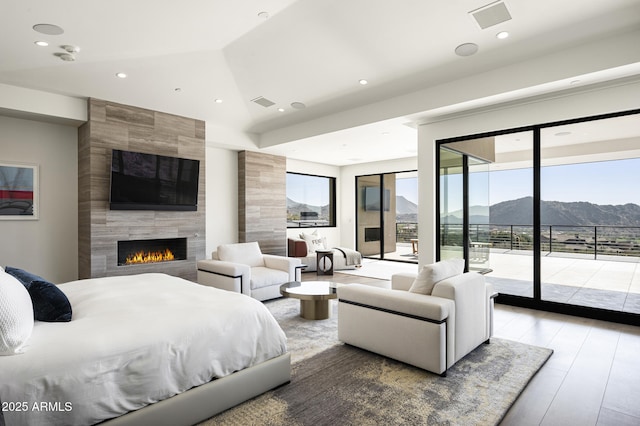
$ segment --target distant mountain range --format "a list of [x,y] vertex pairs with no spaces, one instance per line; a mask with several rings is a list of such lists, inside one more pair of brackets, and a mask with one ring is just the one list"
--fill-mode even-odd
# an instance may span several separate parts
[[[586,225],[640,226],[640,206],[636,204],[614,205],[599,205],[587,202],[573,202],[541,201],[541,224],[560,225]],[[511,224],[518,225],[533,224],[533,197],[525,197],[518,199],[501,202],[489,207],[483,206],[470,206],[470,222],[476,224],[490,223],[505,225]],[[398,222],[417,222],[418,210],[418,205],[410,201],[403,196],[396,196],[396,213]],[[289,212],[299,216],[300,212],[317,212],[320,217],[328,217],[328,206],[312,206],[287,199],[287,207]],[[441,219],[442,223],[457,224],[462,223],[462,211],[456,211]]]
[[[640,226],[640,205],[630,203],[623,205],[600,205],[587,202],[575,202],[541,201],[541,223],[553,225],[601,225],[624,226]],[[533,223],[533,197],[525,197],[519,199],[506,201],[490,206],[488,213],[486,207],[474,206],[470,208],[470,223],[514,224],[523,225]],[[444,223],[462,223],[461,210],[441,219]]]

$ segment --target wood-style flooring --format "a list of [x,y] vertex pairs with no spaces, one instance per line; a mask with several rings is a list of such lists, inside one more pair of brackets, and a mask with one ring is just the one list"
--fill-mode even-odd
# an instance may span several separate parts
[[[640,327],[612,323],[497,304],[495,309],[494,324],[494,336],[553,349],[555,353],[532,380],[502,421],[502,426],[547,425],[579,426],[600,425],[640,425]],[[388,281],[336,273],[332,276],[318,276],[314,273],[303,274],[303,281],[318,280],[328,280],[343,283],[359,283],[384,286]]]

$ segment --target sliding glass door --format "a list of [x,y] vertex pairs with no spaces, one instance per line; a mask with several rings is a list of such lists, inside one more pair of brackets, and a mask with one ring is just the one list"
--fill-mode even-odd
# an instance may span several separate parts
[[356,176],[357,248],[365,257],[400,261],[417,262],[419,243],[417,237],[418,207],[417,172],[413,171],[360,176]]
[[458,138],[438,142],[438,206],[439,212],[438,259],[464,256],[470,269],[484,274],[500,293],[502,300],[521,305],[626,322],[640,314],[640,211],[640,192],[636,189],[640,176],[640,112],[632,112],[535,126],[510,132],[502,131],[469,138]]

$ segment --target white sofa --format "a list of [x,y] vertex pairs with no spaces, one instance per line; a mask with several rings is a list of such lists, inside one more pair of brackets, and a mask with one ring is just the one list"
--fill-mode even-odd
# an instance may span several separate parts
[[339,301],[338,312],[338,336],[341,341],[418,367],[445,376],[447,369],[483,342],[489,343],[492,331],[494,289],[491,284],[486,283],[482,275],[475,273],[464,273],[436,282],[430,295],[408,292],[414,282],[417,274],[402,274],[392,275],[392,289],[355,284],[338,287],[337,292]]
[[296,267],[301,264],[299,259],[262,253],[257,242],[220,245],[212,254],[212,259],[197,261],[197,282],[201,284],[236,292],[242,293],[259,300],[266,300],[281,297],[279,288],[282,284],[296,280]]

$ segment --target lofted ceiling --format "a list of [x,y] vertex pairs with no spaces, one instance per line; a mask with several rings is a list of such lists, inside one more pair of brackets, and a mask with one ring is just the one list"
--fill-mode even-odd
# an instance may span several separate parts
[[[467,0],[437,2],[422,0],[242,0],[185,0],[178,2],[147,0],[76,1],[72,0],[3,0],[0,10],[0,83],[82,98],[94,97],[207,121],[207,144],[235,149],[256,149],[303,160],[340,165],[416,156],[416,124],[436,115],[538,95],[597,83],[640,75],[640,49],[612,51],[606,40],[640,43],[640,0],[506,0],[502,2]],[[482,29],[471,12],[503,2],[512,19]],[[51,36],[34,31],[34,24],[57,24],[65,33]],[[453,50],[462,43],[476,43],[477,54],[461,58]],[[74,61],[61,61],[62,45],[78,46]],[[252,100],[262,98],[274,103],[266,108]],[[505,40],[495,37],[500,30],[511,33]],[[35,46],[36,41],[48,41],[48,47]],[[120,71],[128,76],[123,79],[115,77]]]

